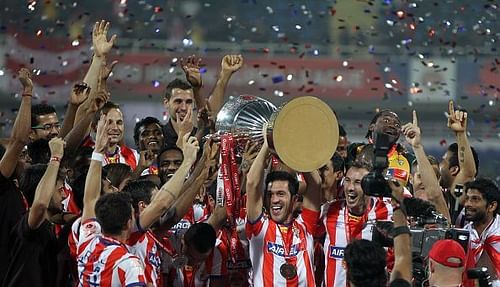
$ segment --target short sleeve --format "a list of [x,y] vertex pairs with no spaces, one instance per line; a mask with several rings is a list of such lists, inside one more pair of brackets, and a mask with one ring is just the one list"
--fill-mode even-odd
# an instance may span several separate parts
[[245,228],[246,232],[246,235],[249,241],[252,237],[253,237],[258,235],[261,231],[266,220],[266,216],[265,218],[262,213],[255,221],[250,221],[247,217],[246,222]]
[[96,219],[88,219],[80,225],[78,241],[77,246],[79,246],[90,239],[91,239],[102,234],[101,227],[99,223],[98,223]]

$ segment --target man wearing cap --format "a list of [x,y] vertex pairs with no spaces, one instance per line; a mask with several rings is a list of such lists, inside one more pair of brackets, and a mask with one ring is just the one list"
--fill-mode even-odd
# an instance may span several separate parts
[[457,242],[450,239],[436,241],[429,252],[428,265],[428,274],[429,286],[462,286],[462,277],[465,265],[465,249]]

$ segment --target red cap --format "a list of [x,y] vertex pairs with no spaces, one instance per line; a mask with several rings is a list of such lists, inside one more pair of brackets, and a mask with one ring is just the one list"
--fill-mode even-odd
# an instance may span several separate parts
[[436,262],[445,266],[454,268],[463,267],[465,264],[466,255],[464,250],[462,246],[457,242],[453,240],[449,239],[441,240],[435,242],[429,252],[429,257]]

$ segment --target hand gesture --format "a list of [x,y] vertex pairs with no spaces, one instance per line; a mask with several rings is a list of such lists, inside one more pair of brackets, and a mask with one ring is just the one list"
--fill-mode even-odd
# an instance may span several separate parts
[[228,55],[224,56],[221,63],[223,73],[224,72],[228,72],[233,73],[240,69],[242,67],[243,63],[243,59],[242,55]]
[[419,147],[421,143],[421,132],[419,127],[418,126],[417,114],[415,110],[413,112],[413,119],[412,123],[408,123],[406,124],[402,127],[402,131],[406,138],[406,141],[412,145],[412,147]]
[[184,157],[184,160],[186,160],[191,164],[195,162],[198,150],[199,150],[199,144],[197,139],[189,134],[185,134],[183,137],[183,147],[182,149]]
[[105,65],[104,64],[101,68],[100,75],[102,81],[103,79],[104,83],[109,77],[113,70],[115,66],[118,62],[117,60],[114,60],[111,64],[107,66]]
[[96,139],[94,149],[95,152],[99,153],[104,154],[105,150],[108,145],[109,138],[108,133],[108,126],[107,115],[103,114],[102,114],[98,122],[97,126]]
[[55,157],[62,158],[64,154],[64,150],[65,142],[63,139],[56,137],[54,138],[52,138],[49,142],[49,146],[52,158],[53,157]]
[[18,78],[22,85],[25,93],[27,93],[25,92],[31,93],[33,89],[33,83],[31,77],[32,76],[30,72],[27,68],[21,68],[18,72]]
[[241,172],[244,173],[248,173],[249,170],[259,151],[258,147],[260,143],[256,142],[251,143],[253,142],[248,141],[245,146],[242,156],[242,160],[240,166]]
[[200,69],[200,67],[202,59],[201,58],[197,58],[195,57],[197,56],[193,55],[186,58],[188,59],[181,58],[180,63],[183,70],[186,76],[187,81],[195,88],[201,88],[202,84],[201,74]]
[[99,21],[101,22],[96,22],[94,26],[92,34],[93,38],[93,44],[95,55],[99,57],[107,55],[114,44],[114,42],[116,39],[116,35],[112,36],[108,42],[107,38],[107,34],[109,29],[110,23],[103,20]]
[[462,111],[454,109],[454,105],[453,101],[449,102],[448,118],[448,122],[447,124],[448,128],[449,128],[455,132],[463,132],[466,130],[467,124],[467,112]]
[[[189,134],[190,134],[193,128],[192,117],[192,109],[188,108],[187,112],[182,121],[179,114],[177,114],[176,121],[178,129],[178,133],[179,139],[183,137],[184,135]],[[178,145],[181,144],[181,145],[185,142],[176,142],[181,150],[183,147]]]
[[207,106],[198,110],[197,116],[198,130],[204,131],[207,128],[209,128],[211,133],[215,132],[215,123],[212,116],[211,117],[211,113],[208,112]]
[[105,103],[109,101],[110,95],[110,93],[106,91],[102,90],[97,92],[96,96],[91,98],[90,101],[87,112],[89,114],[93,114],[103,107]]
[[144,151],[140,151],[140,155],[139,164],[140,167],[146,168],[152,165],[156,159],[156,156],[153,151],[149,150],[142,150]]
[[91,90],[91,89],[86,83],[82,82],[83,83],[78,83],[74,84],[71,94],[70,99],[70,104],[76,106],[78,106],[82,104],[88,97]]

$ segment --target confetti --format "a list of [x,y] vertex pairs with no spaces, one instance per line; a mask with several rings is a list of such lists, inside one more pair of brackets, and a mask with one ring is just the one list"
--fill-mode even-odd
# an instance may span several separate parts
[[282,75],[278,75],[273,77],[272,76],[272,80],[273,84],[280,83],[280,82],[284,81],[284,77]]
[[250,80],[248,83],[248,85],[252,85],[256,82],[254,80]]
[[290,81],[293,79],[293,75],[292,74],[288,74],[287,76],[287,80]]

